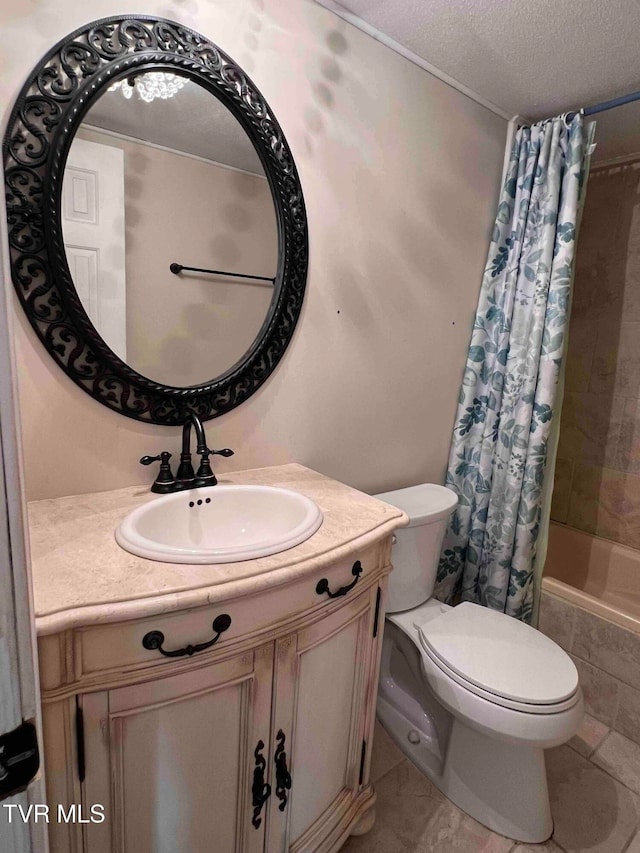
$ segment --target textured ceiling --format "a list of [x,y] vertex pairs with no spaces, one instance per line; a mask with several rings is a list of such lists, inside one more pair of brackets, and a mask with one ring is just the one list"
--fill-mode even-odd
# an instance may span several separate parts
[[170,99],[144,102],[134,93],[131,99],[126,99],[119,90],[105,92],[91,109],[85,118],[85,124],[106,129],[211,160],[251,172],[263,175],[264,171],[252,144],[237,120],[217,98],[192,81],[190,81]]
[[[640,0],[466,0],[330,0],[327,5],[341,7],[495,106],[506,115],[518,115],[533,120],[599,102],[640,89]],[[136,97],[127,102],[119,92],[105,93],[86,117],[86,122],[260,174],[264,173],[253,147],[237,122],[220,102],[191,81],[173,99],[145,104]],[[598,125],[595,161],[640,151],[640,103],[596,115]]]
[[[518,115],[534,120],[592,104],[640,89],[640,0],[480,0],[332,0],[324,5],[340,7],[425,60],[508,115]],[[602,132],[621,136],[610,147],[619,153],[640,148],[629,148],[628,132],[618,132],[609,117],[620,111],[616,110],[600,123]],[[637,147],[640,131],[633,135]],[[606,139],[598,133],[603,148]]]
[[616,96],[640,88],[640,0],[517,0],[343,0],[338,0],[340,5],[507,112],[540,118]]

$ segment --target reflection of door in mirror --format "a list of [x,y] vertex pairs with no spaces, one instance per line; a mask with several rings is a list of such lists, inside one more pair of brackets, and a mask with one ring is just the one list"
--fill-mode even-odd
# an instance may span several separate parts
[[122,150],[75,138],[70,149],[65,170],[62,198],[62,214],[64,241],[70,273],[79,296],[91,321],[115,353],[123,360],[127,360],[126,333],[125,220],[124,195],[124,162]]
[[[139,74],[102,93],[88,112],[71,145],[94,143],[94,151],[107,147],[117,152],[124,162],[124,198],[126,293],[126,363],[148,379],[177,388],[205,384],[225,373],[244,356],[258,336],[275,300],[274,284],[251,276],[276,277],[278,262],[278,231],[271,189],[254,146],[234,115],[213,95],[190,79],[168,97],[151,97],[156,82],[150,73]],[[70,264],[78,271],[83,259],[73,260],[76,244],[66,220],[62,226]],[[116,334],[105,325],[95,324],[104,341],[119,355]],[[80,272],[71,272],[88,314],[93,317],[91,297],[80,285]],[[225,272],[231,275],[184,271],[179,276],[170,271],[171,264]],[[81,202],[91,191],[77,186]]]

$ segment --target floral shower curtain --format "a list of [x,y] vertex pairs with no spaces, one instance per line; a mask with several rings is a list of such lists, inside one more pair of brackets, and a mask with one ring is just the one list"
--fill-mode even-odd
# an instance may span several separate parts
[[530,622],[533,606],[533,566],[540,523],[545,466],[560,370],[564,352],[579,213],[592,141],[578,113],[569,124],[563,116],[517,130],[495,223],[460,394],[445,484],[459,495],[459,503],[449,522],[439,566],[437,597],[448,602],[457,599],[473,601]]

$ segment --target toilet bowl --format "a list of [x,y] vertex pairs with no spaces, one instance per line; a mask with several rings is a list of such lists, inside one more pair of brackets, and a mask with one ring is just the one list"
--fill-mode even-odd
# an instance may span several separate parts
[[562,744],[575,734],[584,716],[583,701],[576,668],[567,654],[555,643],[530,626],[503,614],[466,601],[454,608],[431,599],[446,522],[457,501],[450,490],[429,483],[375,496],[407,512],[410,526],[397,531],[392,552],[394,570],[390,576],[377,708],[378,719],[399,747],[432,782],[459,807],[492,830],[526,843],[544,842],[551,834],[552,826],[543,749]]

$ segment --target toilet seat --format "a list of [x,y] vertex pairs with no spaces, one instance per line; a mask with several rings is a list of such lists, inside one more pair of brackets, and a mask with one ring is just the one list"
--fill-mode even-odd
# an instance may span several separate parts
[[571,708],[580,701],[577,669],[565,651],[535,629],[504,614],[466,602],[422,623],[414,623],[428,668],[429,663],[465,689],[496,705],[529,714],[555,714]]
[[[527,744],[536,748],[548,748],[566,742],[575,732],[584,716],[582,693],[579,687],[575,695],[562,705],[537,706],[513,703],[488,692],[483,696],[480,689],[470,690],[470,683],[447,671],[441,662],[437,664],[422,646],[418,625],[431,620],[435,622],[441,614],[451,609],[446,606],[432,600],[411,611],[386,616],[392,630],[385,634],[385,641],[400,649],[401,640],[396,641],[393,629],[397,629],[406,636],[418,657],[422,678],[438,702],[456,718],[471,728],[499,741],[522,745]],[[380,675],[384,683],[385,677],[384,670]],[[385,665],[383,652],[383,671]]]
[[556,714],[571,708],[579,702],[581,694],[578,689],[570,696],[562,702],[545,704],[530,704],[509,699],[481,688],[471,682],[464,679],[431,654],[429,650],[422,646],[423,658],[425,658],[442,673],[458,684],[464,689],[500,707],[534,715],[543,715]]

